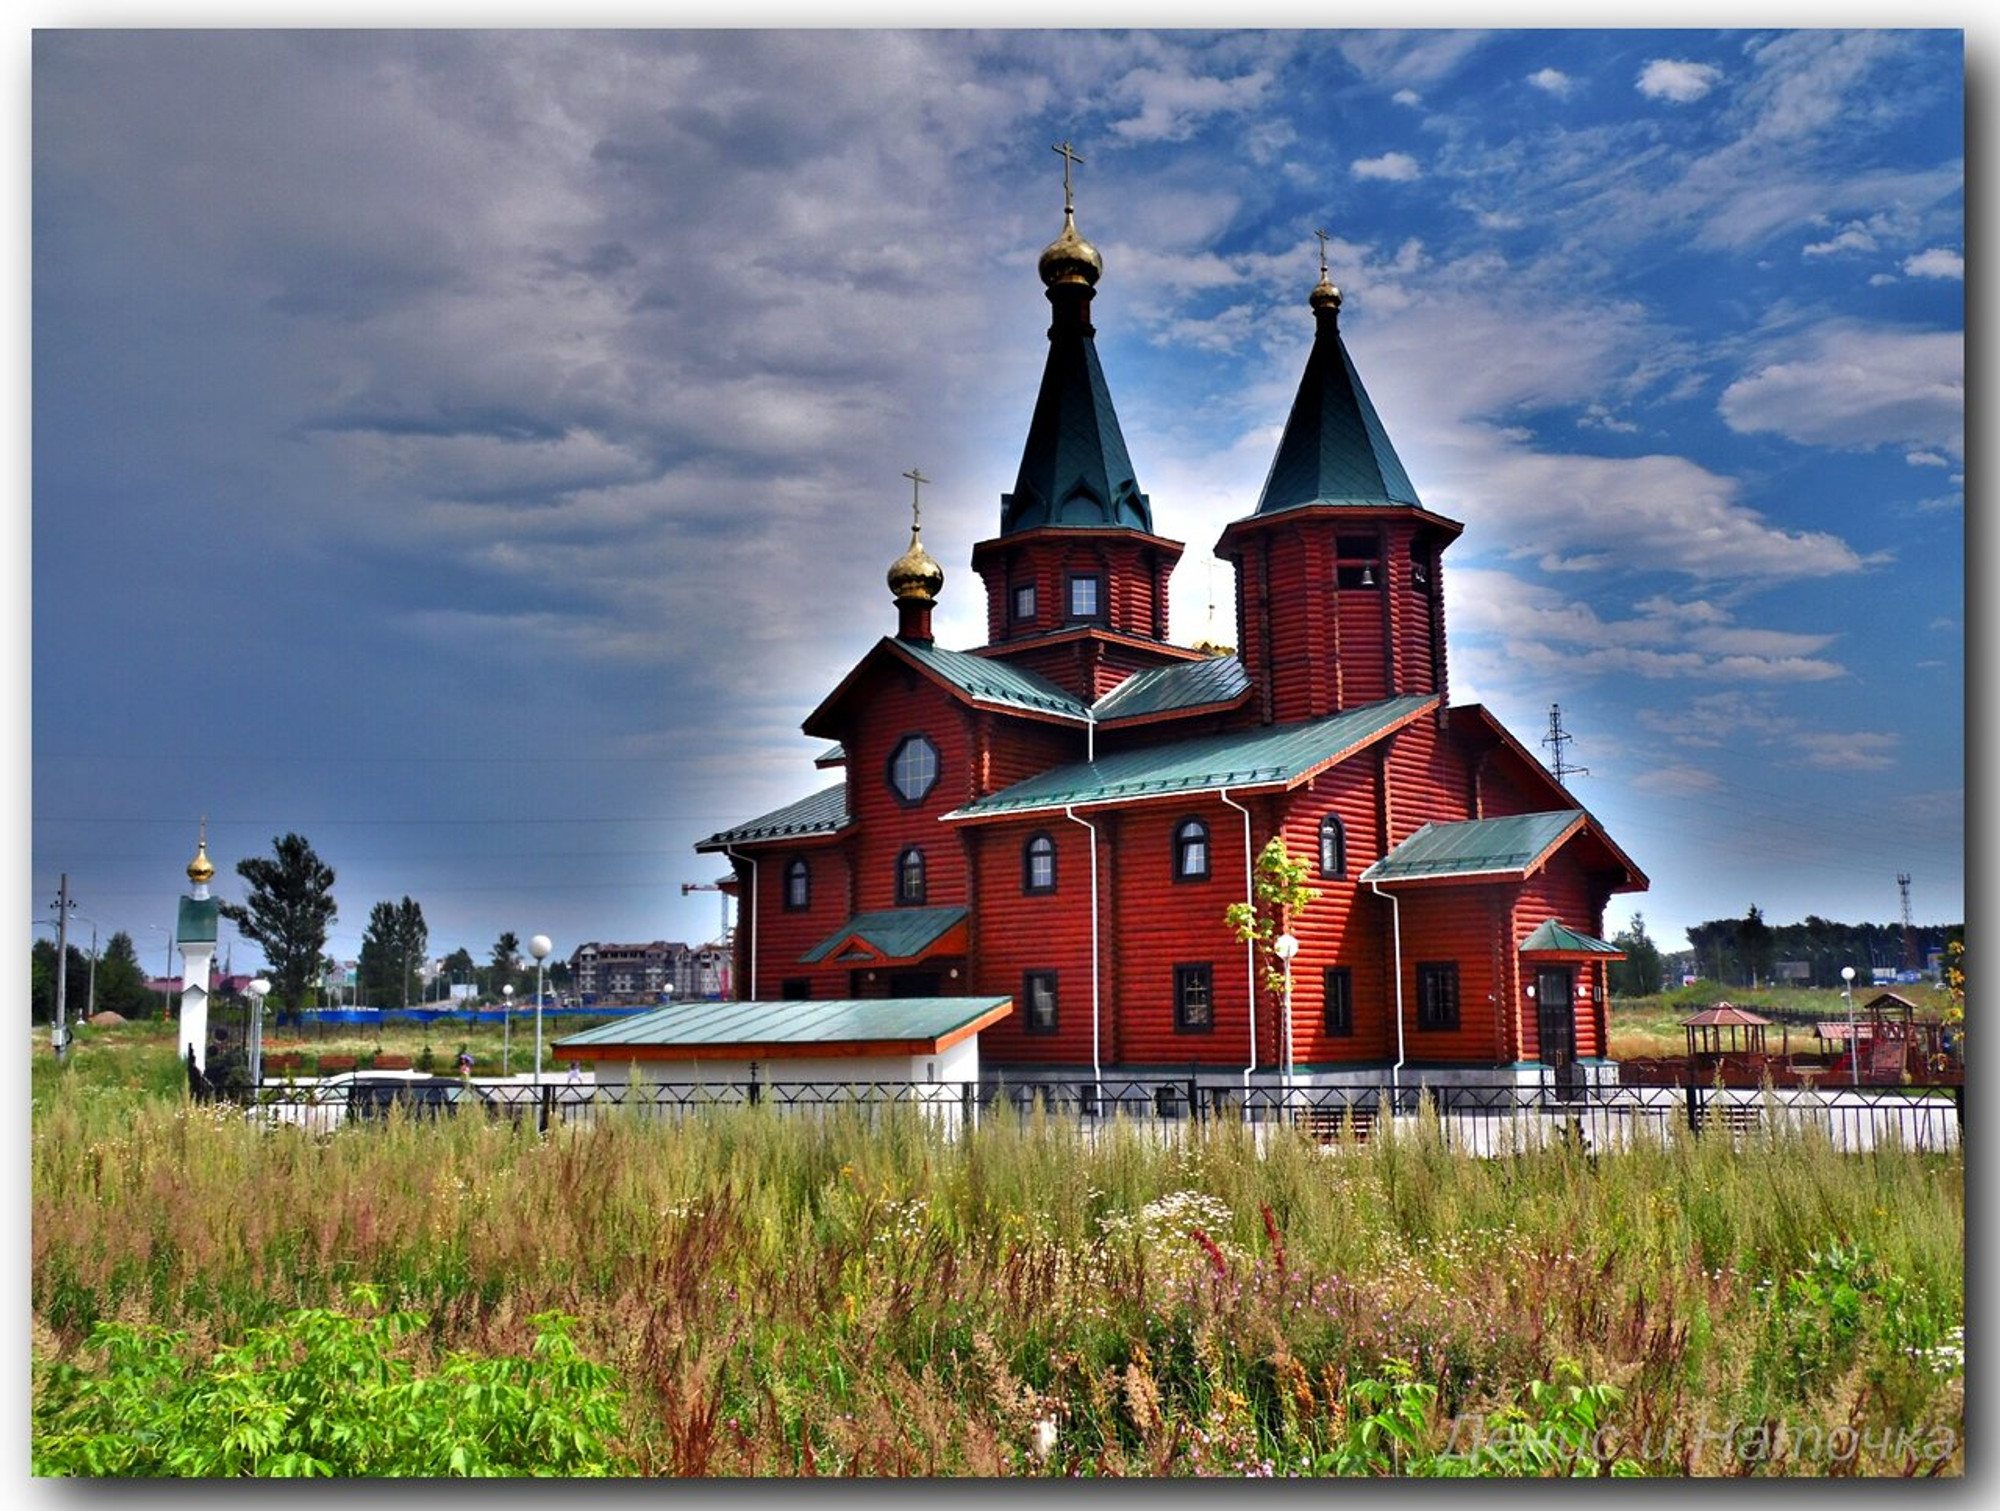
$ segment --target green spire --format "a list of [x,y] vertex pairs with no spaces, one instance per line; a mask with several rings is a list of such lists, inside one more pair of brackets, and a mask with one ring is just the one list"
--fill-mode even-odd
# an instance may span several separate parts
[[1044,527],[1152,529],[1149,501],[1139,489],[1095,347],[1089,308],[1102,267],[1101,255],[1076,232],[1068,168],[1082,161],[1065,143],[1055,149],[1065,158],[1065,220],[1062,234],[1042,253],[1038,266],[1053,310],[1049,352],[1014,490],[1002,496],[1002,535]]
[[1320,282],[1311,295],[1316,324],[1315,342],[1256,511],[1264,515],[1307,505],[1384,506],[1422,506],[1356,371],[1337,329],[1341,295],[1330,282],[1323,262]]

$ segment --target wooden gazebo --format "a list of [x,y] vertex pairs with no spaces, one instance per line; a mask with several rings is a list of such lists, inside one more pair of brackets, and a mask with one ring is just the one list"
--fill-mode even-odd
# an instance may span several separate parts
[[[1770,1025],[1770,1020],[1724,1001],[1702,1011],[1683,1021],[1689,1057],[1696,1059],[1743,1054],[1761,1056],[1766,1054],[1766,1030]],[[1728,1031],[1725,1048],[1724,1029]]]

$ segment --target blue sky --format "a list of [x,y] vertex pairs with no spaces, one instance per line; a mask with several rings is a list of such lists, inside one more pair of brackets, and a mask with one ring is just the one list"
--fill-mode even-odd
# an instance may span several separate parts
[[1919,923],[1964,917],[1963,58],[1959,32],[1529,31],[1191,33],[42,32],[33,52],[32,900],[39,918],[63,871],[101,936],[124,928],[156,969],[201,816],[228,897],[237,860],[295,829],[338,871],[334,952],[352,956],[374,901],[416,897],[440,951],[545,931],[556,943],[712,936],[717,868],[692,842],[823,784],[797,723],[895,618],[881,573],[907,541],[908,467],[926,472],[925,542],[948,572],[936,627],[948,646],[984,638],[970,545],[998,530],[1047,344],[1035,255],[1061,226],[1061,140],[1076,143],[1078,225],[1106,260],[1095,308],[1102,359],[1158,530],[1188,544],[1173,587],[1174,638],[1232,637],[1230,577],[1208,554],[1224,524],[1253,507],[1306,353],[1322,226],[1352,354],[1425,505],[1467,526],[1444,563],[1454,700],[1485,702],[1534,750],[1560,703],[1579,796],[1652,878],[1651,893],[1613,901],[1610,929],[1640,909],[1663,946],[1711,916],[1893,920],[1905,871]]

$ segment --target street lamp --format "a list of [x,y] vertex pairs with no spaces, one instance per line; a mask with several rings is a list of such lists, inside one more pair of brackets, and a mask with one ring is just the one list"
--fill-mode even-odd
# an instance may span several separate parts
[[1294,1066],[1294,1041],[1292,1011],[1293,979],[1292,962],[1299,949],[1299,940],[1288,931],[1278,935],[1273,944],[1273,950],[1283,964],[1284,972],[1283,999],[1283,1026],[1284,1082],[1286,1089],[1290,1090]]
[[537,963],[535,1073],[535,1085],[540,1086],[542,1078],[542,1053],[543,1031],[542,1025],[544,990],[544,964],[553,947],[549,936],[537,934],[529,941],[529,951]]
[[272,983],[262,976],[250,980],[245,989],[252,1000],[253,1009],[249,1056],[249,1071],[253,1092],[262,1086],[261,1050],[264,1000],[271,989]]
[[516,991],[511,984],[503,987],[503,1076],[510,1076],[511,1001]]
[[1858,1087],[1858,1056],[1859,1050],[1852,998],[1852,985],[1856,972],[1852,965],[1846,965],[1841,970],[1849,1031],[1848,1036],[1851,1076],[1851,1084]]

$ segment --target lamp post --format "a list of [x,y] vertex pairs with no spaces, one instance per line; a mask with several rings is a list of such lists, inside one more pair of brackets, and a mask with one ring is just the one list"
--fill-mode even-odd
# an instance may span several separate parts
[[537,934],[529,942],[529,951],[537,963],[536,1019],[535,1063],[534,1082],[539,1087],[542,1080],[542,1066],[544,978],[544,967],[546,959],[552,950],[552,943],[548,936]]
[[515,992],[514,988],[511,984],[503,987],[503,1076],[510,1076],[511,1032],[511,1002]]
[[249,1050],[249,1071],[253,1094],[262,1084],[261,1050],[264,1000],[271,989],[272,982],[261,976],[250,980],[245,989],[252,1000],[252,1019]]
[[1841,970],[1849,1031],[1848,1036],[1852,1085],[1858,1087],[1858,1058],[1859,1050],[1852,998],[1852,985],[1856,972],[1852,965],[1846,965]]
[[1292,1008],[1293,986],[1293,960],[1299,950],[1299,941],[1289,931],[1278,935],[1273,944],[1273,951],[1282,962],[1284,971],[1282,1024],[1283,1038],[1283,1082],[1287,1091],[1291,1088],[1294,1066],[1294,1042]]

